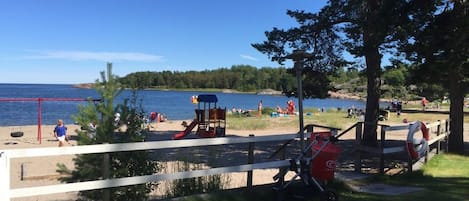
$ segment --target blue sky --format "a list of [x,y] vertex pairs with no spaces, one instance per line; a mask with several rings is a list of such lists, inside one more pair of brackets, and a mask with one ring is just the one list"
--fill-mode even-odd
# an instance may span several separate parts
[[107,62],[113,62],[113,73],[119,76],[124,76],[129,73],[141,71],[178,71],[215,69],[243,64],[259,67],[276,67],[279,65],[272,62],[264,55],[255,50],[250,44],[265,41],[264,32],[276,27],[281,28],[289,28],[297,25],[293,19],[286,15],[287,9],[312,11],[316,12],[325,4],[326,0],[166,0],[4,0],[0,0],[0,83],[73,83],[94,82],[99,76],[99,72],[105,70]]

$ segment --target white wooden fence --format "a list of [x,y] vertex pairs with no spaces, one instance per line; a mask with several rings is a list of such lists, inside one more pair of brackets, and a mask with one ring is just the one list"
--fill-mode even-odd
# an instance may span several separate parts
[[285,134],[281,135],[250,137],[232,137],[201,139],[197,139],[158,141],[132,143],[108,144],[62,147],[39,148],[0,150],[0,201],[8,201],[12,198],[16,198],[70,192],[89,190],[140,184],[159,181],[189,178],[235,172],[245,172],[257,169],[277,168],[289,166],[289,160],[279,160],[275,161],[251,164],[247,164],[235,166],[214,168],[203,170],[190,171],[167,174],[158,174],[120,178],[62,184],[10,189],[10,160],[16,158],[41,157],[63,155],[88,154],[119,152],[129,151],[150,150],[187,147],[232,144],[277,141],[286,141],[298,138],[296,134]]
[[[40,157],[64,155],[87,154],[106,153],[130,151],[151,150],[162,149],[205,146],[263,142],[282,141],[288,141],[299,139],[297,134],[284,134],[282,135],[276,135],[253,137],[232,137],[201,139],[174,140],[131,143],[93,145],[64,147],[37,148],[4,150],[0,150],[0,201],[10,201],[11,198],[16,198],[43,195],[99,189],[140,184],[151,182],[206,176],[234,172],[248,172],[256,169],[279,168],[289,166],[289,160],[281,160],[259,163],[191,171],[179,172],[167,174],[158,174],[111,179],[43,186],[10,189],[10,160],[17,158]],[[449,134],[448,121],[440,121],[426,125],[428,129],[435,129],[437,136],[430,140],[429,144],[438,143],[437,150],[440,150],[440,142],[446,138]],[[384,144],[376,152],[381,154],[380,165],[380,169],[384,169],[383,165],[385,154],[400,152],[405,151],[405,146],[400,147],[384,148]],[[370,151],[370,148],[362,149],[358,142],[361,138],[362,132],[362,128],[361,123],[358,123],[340,134],[339,136],[355,128],[357,142],[354,149]],[[409,125],[403,125],[401,126],[384,126],[381,133],[381,140],[383,144],[385,142],[385,131],[402,130],[408,129]],[[361,158],[358,151],[358,156],[355,160],[355,168],[361,169]],[[305,139],[310,137],[310,132],[304,134]]]

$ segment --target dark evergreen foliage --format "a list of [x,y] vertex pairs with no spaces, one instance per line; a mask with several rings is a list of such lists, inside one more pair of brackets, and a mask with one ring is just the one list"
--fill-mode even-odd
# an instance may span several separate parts
[[469,52],[469,2],[464,0],[438,0],[427,2],[419,2],[428,8],[429,12],[423,12],[427,15],[416,15],[412,20],[413,32],[410,32],[413,40],[406,40],[402,42],[407,45],[402,49],[407,52],[409,56],[408,58],[418,64],[413,70],[413,80],[418,84],[422,86],[432,86],[432,88],[439,88],[443,91],[449,91],[449,95],[451,104],[450,113],[451,125],[450,123],[451,133],[449,140],[449,149],[451,152],[460,153],[464,152],[463,127],[464,117],[463,113],[464,97],[469,91]]
[[[138,99],[136,92],[134,92],[132,97],[126,99],[123,104],[114,105],[114,98],[120,93],[121,89],[120,85],[111,71],[111,64],[108,64],[107,74],[101,73],[102,81],[96,80],[95,88],[100,96],[102,101],[97,103],[90,101],[88,105],[80,107],[79,112],[74,118],[81,126],[83,130],[78,132],[78,145],[134,142],[140,142],[145,140],[146,130],[142,126],[144,122],[142,118],[143,111]],[[150,175],[156,173],[158,169],[157,163],[151,159],[149,153],[145,151],[133,151],[131,152],[117,152],[106,154],[90,154],[80,155],[75,158],[75,168],[72,172],[63,165],[59,167],[59,172],[67,172],[71,176],[60,179],[64,182],[78,182],[96,180],[110,178],[118,178],[134,176]],[[79,192],[79,200],[105,200],[105,196],[109,196],[109,200],[148,200],[147,196],[155,186],[154,182],[145,184]],[[87,128],[91,122],[97,122],[96,131]],[[120,121],[116,122],[115,117],[116,112],[120,114]],[[94,135],[90,135],[93,131]]]
[[214,70],[180,72],[176,71],[148,72],[137,72],[129,74],[119,79],[119,80],[125,87],[134,86],[141,88],[184,89],[231,89],[243,92],[255,92],[262,89],[272,89],[280,91],[288,91],[293,89],[296,85],[296,78],[287,73],[287,69],[282,67],[276,68],[269,68],[265,67],[259,69],[255,67],[247,65],[237,65],[230,68],[222,68]]
[[[305,11],[287,11],[288,15],[292,17],[298,22],[298,26],[287,30],[282,30],[275,28],[271,31],[266,32],[267,41],[252,45],[259,51],[268,55],[274,61],[283,62],[287,55],[291,54],[292,50],[299,49],[312,53],[313,58],[308,66],[318,72],[327,74],[334,71],[338,68],[346,66],[364,68],[367,79],[367,99],[365,119],[366,123],[363,143],[371,145],[375,144],[377,139],[376,131],[378,119],[379,101],[381,94],[381,61],[383,54],[393,52],[398,45],[398,41],[403,37],[400,26],[409,22],[410,2],[403,0],[370,0],[366,1],[348,0],[332,0],[316,14]],[[351,61],[345,61],[345,50],[357,58],[361,58],[363,60]],[[305,94],[318,93],[315,88],[304,88]]]

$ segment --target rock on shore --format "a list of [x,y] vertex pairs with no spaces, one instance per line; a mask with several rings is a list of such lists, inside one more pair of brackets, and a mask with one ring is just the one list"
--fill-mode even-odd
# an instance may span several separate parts
[[93,88],[94,84],[92,83],[82,83],[80,84],[76,84],[72,85],[73,87],[78,88],[90,89]]

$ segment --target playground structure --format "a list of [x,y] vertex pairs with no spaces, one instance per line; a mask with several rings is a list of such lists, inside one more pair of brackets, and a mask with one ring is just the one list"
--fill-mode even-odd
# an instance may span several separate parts
[[220,137],[225,136],[226,120],[226,108],[222,109],[217,107],[218,99],[216,95],[210,94],[201,94],[196,97],[195,101],[193,96],[192,103],[197,104],[197,109],[195,109],[196,118],[188,125],[186,125],[186,130],[176,133],[173,137],[174,140],[182,139],[192,132],[192,131],[197,125],[196,135],[202,138],[207,138]]

